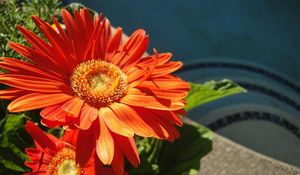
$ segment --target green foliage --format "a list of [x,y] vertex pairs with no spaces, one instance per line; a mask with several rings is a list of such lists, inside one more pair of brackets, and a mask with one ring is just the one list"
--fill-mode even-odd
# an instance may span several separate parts
[[27,1],[23,0],[7,0],[3,1],[0,1],[0,56],[19,58],[21,57],[6,46],[9,41],[25,44],[25,40],[17,30],[15,25],[21,25],[33,31],[38,31],[34,24],[30,17],[33,15],[37,15],[45,20],[50,21],[50,15],[54,15],[58,13],[59,5],[58,0],[31,0]]
[[212,141],[213,133],[209,130],[201,125],[197,124],[190,125],[186,123],[182,128],[178,128],[181,134],[181,137],[173,143],[166,142],[165,146],[161,150],[161,154],[160,159],[158,163],[160,166],[160,175],[166,174],[173,175],[177,175],[185,172],[189,172],[192,170],[200,170],[200,159],[210,152],[212,148]]
[[28,170],[24,165],[24,161],[27,160],[27,156],[24,152],[25,147],[28,147],[32,145],[32,143],[31,138],[27,134],[24,129],[24,124],[25,126],[26,119],[25,115],[21,114],[9,114],[4,118],[2,119],[0,124],[1,130],[2,131],[0,137],[0,163],[1,171],[3,172],[7,172],[7,174],[12,174],[11,172],[16,171],[13,174],[24,172]]
[[239,93],[246,92],[246,90],[229,80],[225,79],[217,82],[215,81],[210,81],[203,84],[200,84],[190,83],[191,89],[186,99],[187,103],[186,107],[185,105],[185,110],[189,110],[193,108],[212,101],[231,95]]
[[209,130],[201,125],[196,123],[191,124],[186,124],[182,127],[178,129],[181,134],[181,137],[173,142],[164,141],[156,139],[145,139],[138,141],[138,148],[140,155],[142,163],[137,169],[130,169],[129,173],[133,175],[171,175],[188,174],[192,175],[200,169],[200,160],[207,154],[211,151],[212,147],[212,141],[213,133]]

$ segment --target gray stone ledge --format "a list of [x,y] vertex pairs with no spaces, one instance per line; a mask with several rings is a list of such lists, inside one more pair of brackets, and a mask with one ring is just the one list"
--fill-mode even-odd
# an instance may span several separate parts
[[296,167],[277,160],[271,158],[256,152],[245,147],[232,141],[217,134],[216,133],[213,142],[213,149],[207,156],[202,159],[201,164],[201,170],[199,175],[300,175],[300,169]]

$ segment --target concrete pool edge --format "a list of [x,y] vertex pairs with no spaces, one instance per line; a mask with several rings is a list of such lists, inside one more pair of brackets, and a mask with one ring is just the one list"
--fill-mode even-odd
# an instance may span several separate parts
[[294,166],[285,163],[278,160],[274,159],[249,149],[222,136],[215,133],[213,141],[213,150],[206,156],[202,159],[201,164],[201,170],[199,175],[300,175],[300,169]]

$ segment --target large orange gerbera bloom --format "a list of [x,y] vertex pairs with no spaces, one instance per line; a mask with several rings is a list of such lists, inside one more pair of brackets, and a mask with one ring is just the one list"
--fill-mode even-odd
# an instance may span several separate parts
[[87,163],[83,164],[80,160],[76,160],[76,153],[75,151],[77,142],[78,130],[66,131],[65,135],[60,139],[58,139],[51,135],[47,135],[32,122],[28,121],[25,127],[27,131],[34,140],[35,142],[36,148],[26,148],[26,152],[30,160],[24,163],[25,165],[32,169],[32,172],[24,174],[27,175],[115,175],[114,171],[110,168],[107,168],[103,166],[96,155],[90,157]]
[[[36,16],[31,17],[46,39],[46,41],[32,32],[20,26],[17,27],[32,47],[25,46],[15,43],[9,43],[10,47],[30,61],[26,62],[11,58],[1,58],[0,67],[8,71],[0,76],[0,82],[13,88],[0,91],[0,98],[12,100],[8,107],[10,112],[18,112],[42,108],[41,114],[42,118],[42,123],[50,127],[61,125],[66,125],[72,128],[77,127],[81,129],[78,140],[84,143],[90,142],[93,147],[80,144],[78,155],[83,157],[91,153],[92,148],[96,147],[97,155],[104,164],[113,164],[113,168],[118,172],[122,172],[121,168],[124,164],[123,155],[136,167],[139,163],[139,158],[133,138],[134,134],[144,137],[154,137],[172,141],[180,135],[174,125],[182,126],[182,122],[177,115],[184,113],[185,98],[189,89],[188,83],[171,74],[182,66],[181,62],[170,62],[171,53],[158,54],[154,49],[154,55],[144,56],[148,45],[148,37],[143,29],[136,30],[124,44],[122,40],[122,28],[117,28],[113,34],[108,20],[99,16],[91,17],[88,9],[82,9],[74,12],[74,18],[67,10],[62,10],[62,16],[66,29],[64,30],[54,17],[52,19],[56,29]],[[112,162],[122,162],[117,165]]]

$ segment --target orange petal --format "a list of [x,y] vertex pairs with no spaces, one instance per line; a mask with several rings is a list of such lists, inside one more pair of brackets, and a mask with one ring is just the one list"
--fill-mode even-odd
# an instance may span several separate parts
[[174,113],[176,112],[170,111],[165,111],[157,110],[153,110],[151,111],[166,120],[177,125],[178,126],[182,126],[183,124],[183,123],[180,117],[179,117]]
[[78,10],[74,10],[73,14],[74,14],[73,16],[74,20],[77,25],[78,31],[82,31],[81,32],[80,40],[84,42],[85,41],[89,39],[87,34],[89,34],[86,31],[85,25],[82,17],[81,16],[80,12]]
[[7,85],[14,87],[18,87],[20,89],[29,90],[27,91],[46,92],[51,92],[55,93],[60,92],[68,92],[71,90],[70,89],[67,85],[62,82],[57,81],[49,79],[36,77],[32,76],[13,74],[5,74],[0,76],[0,82]]
[[86,105],[84,105],[81,111],[80,118],[80,124],[79,128],[84,130],[89,129],[94,120],[97,118],[98,114],[98,110],[96,108]]
[[80,62],[84,60],[85,58],[85,54],[88,44],[90,37],[87,37],[86,33],[84,33],[84,29],[82,25],[83,22],[79,16],[78,11],[75,11],[74,14],[75,17],[72,16],[67,10],[63,9],[62,11],[62,15],[65,25],[67,33],[69,38],[72,42],[73,51],[74,53],[76,62]]
[[55,56],[54,58],[56,62],[60,65],[61,69],[67,69],[64,71],[68,72],[71,71],[75,68],[76,64],[77,63],[75,59],[71,59],[74,58],[71,56],[73,53],[70,47],[71,43],[64,40],[60,33],[56,32],[54,28],[49,24],[44,21],[38,17],[36,16],[32,16],[32,19],[38,27],[39,29],[44,35],[47,39],[51,45],[53,49],[53,53]]
[[181,100],[185,98],[187,96],[188,92],[189,91],[181,90],[168,90],[156,88],[148,89],[145,88],[149,93],[153,93],[156,97],[161,98],[169,99],[173,101]]
[[71,96],[66,94],[59,93],[57,94],[48,94],[36,93],[32,93],[20,97],[11,102],[7,107],[10,112],[20,112],[30,110],[37,109],[45,107],[50,106],[64,102],[74,97]]
[[147,36],[145,36],[139,46],[136,46],[135,50],[134,50],[132,55],[129,55],[125,57],[125,60],[129,60],[128,61],[124,63],[126,64],[123,66],[122,65],[122,69],[125,73],[130,67],[137,65],[136,64],[142,57],[142,56],[146,53],[149,42],[149,37]]
[[57,77],[64,78],[60,75],[63,75],[63,71],[60,70],[60,68],[57,63],[50,58],[46,55],[45,54],[26,46],[20,45],[22,44],[12,43],[12,42],[7,45],[21,55],[25,57],[39,66],[46,69],[48,70],[46,71],[50,71],[55,74],[55,72]]
[[35,170],[39,169],[39,165],[40,167],[42,162],[41,163],[40,158],[41,157],[43,153],[41,149],[33,148],[25,148],[25,151],[30,160],[30,161],[25,162],[25,165],[33,169],[34,170]]
[[109,61],[110,62],[112,58],[112,55],[115,54],[115,53],[119,48],[121,44],[122,36],[122,28],[118,27],[115,32],[114,36],[112,38],[109,42],[106,52],[105,56],[105,60]]
[[[19,25],[18,24],[17,28],[22,34],[28,42],[29,43],[36,49],[44,53],[49,56],[50,56],[54,53],[51,53],[52,49],[50,45],[47,44],[44,40],[39,37],[33,32]],[[53,57],[49,58],[52,59],[52,58]]]
[[140,29],[138,29],[132,34],[122,48],[121,52],[119,56],[113,58],[112,62],[122,68],[124,67],[124,71],[126,72],[125,68],[126,69],[127,69],[136,63],[142,56],[145,53],[148,46],[149,39],[144,30]]
[[133,130],[125,123],[121,121],[118,117],[111,109],[107,107],[104,107],[99,109],[99,117],[103,119],[108,127],[109,129],[115,133],[128,137],[132,137],[134,134]]
[[128,85],[129,83],[132,88],[132,85],[133,87],[132,82],[137,81],[138,81],[139,84],[139,80],[140,80],[144,77],[148,70],[144,69],[144,70],[134,67],[131,67],[126,73],[128,80]]
[[107,165],[111,164],[112,161],[114,156],[114,141],[109,130],[106,125],[102,117],[99,117],[100,129],[100,135],[96,143],[96,152],[99,158],[103,164]]
[[[144,58],[139,60],[139,61],[136,65],[136,66],[141,68],[145,67],[149,67],[148,66],[153,64],[155,61],[155,56],[153,55],[149,55],[151,56],[148,56]],[[170,53],[159,53],[157,56],[157,66],[163,65],[164,64],[170,60],[172,56],[172,54]]]
[[15,67],[15,66],[3,61],[1,61],[0,64],[0,68],[7,70],[9,73],[15,73],[19,72],[19,67]]
[[62,16],[66,29],[67,33],[70,39],[75,41],[77,44],[76,40],[80,38],[78,34],[79,34],[79,31],[78,26],[74,20],[72,16],[66,9],[62,9],[61,14],[62,12]]
[[170,76],[165,76],[152,78],[143,82],[143,83],[138,86],[141,87],[150,88],[154,88],[169,89],[177,89],[189,91],[190,89],[190,87],[188,83],[184,81],[179,78],[168,75]]
[[143,95],[133,95],[127,94],[127,95],[123,97],[120,101],[122,103],[135,106],[144,106],[150,104],[151,102],[154,98],[154,97]]
[[72,145],[76,145],[77,144],[79,129],[70,130],[68,129],[66,130],[65,130],[64,134],[60,139],[63,141],[68,143]]
[[0,98],[2,99],[6,99],[11,100],[24,95],[27,93],[25,90],[23,90],[15,88],[8,88],[10,89],[0,90]]
[[[95,57],[99,54],[98,52],[100,51],[96,48],[95,48],[97,43],[97,39],[99,36],[102,29],[101,27],[102,25],[102,21],[101,23],[102,18],[102,15],[99,15],[101,16],[97,18],[101,18],[101,19],[97,20],[95,20],[95,23],[90,27],[87,28],[94,28],[92,32],[91,36],[87,44],[86,45],[86,50],[85,50],[83,58],[82,58],[84,61],[92,58],[97,58],[99,57]],[[94,27],[92,26],[95,25]]]
[[[173,124],[174,124],[174,120],[173,122],[172,118],[167,118],[167,116],[166,112],[170,112],[168,111],[151,110],[147,110],[140,108],[135,108],[139,113],[143,113],[143,114],[148,117],[143,119],[149,121],[147,122],[152,122],[152,126],[159,129],[158,130],[160,134],[164,137],[160,137],[171,141],[173,141],[179,137],[180,135],[179,133]],[[166,114],[166,116],[161,115],[163,114]],[[148,120],[150,117],[151,121]],[[159,130],[160,127],[161,130]],[[169,117],[171,117],[170,115]]]
[[[120,150],[119,145],[118,147],[115,143],[115,149],[114,147],[115,151],[114,156],[112,163],[112,167],[115,173],[119,175],[123,175],[124,171],[124,158]],[[120,148],[121,147],[124,145],[120,144]]]
[[108,19],[104,18],[99,28],[94,30],[99,30],[98,35],[93,38],[95,38],[95,42],[94,49],[95,51],[92,58],[105,58],[105,53],[108,46],[109,41],[111,37],[111,27]]
[[[146,33],[143,29],[139,29],[135,31],[134,31],[124,45],[124,50],[129,53],[127,55],[127,59],[123,60],[121,60],[120,64],[121,68],[123,64],[128,64],[135,59],[139,58],[146,52],[148,45],[149,39]],[[136,58],[133,57],[136,56]]]
[[81,111],[81,109],[84,103],[84,101],[77,97],[75,97],[71,99],[62,105],[62,110],[66,112],[69,116],[74,117],[78,117]]
[[32,122],[31,121],[27,121],[25,128],[26,130],[29,134],[43,149],[48,148],[53,151],[56,151],[56,145],[43,131]]
[[113,111],[117,114],[121,121],[122,121],[127,124],[127,125],[133,129],[134,133],[140,136],[145,137],[149,137],[153,136],[153,131],[140,117],[133,109],[126,105],[121,103],[114,103],[109,107],[111,107]]
[[53,128],[61,126],[66,124],[67,123],[56,121],[48,120],[44,118],[43,117],[40,121],[41,124],[48,127],[49,128]]
[[128,94],[120,100],[120,102],[128,105],[135,106],[143,107],[151,109],[166,110],[172,110],[170,111],[182,109],[184,107],[184,103],[183,103],[179,101],[173,101],[166,99],[154,98],[156,97],[151,96],[147,96],[142,94],[140,95],[136,94],[132,95],[130,94]]
[[155,120],[153,120],[154,115],[151,113],[146,109],[138,107],[135,107],[134,109],[147,124],[152,128],[155,133],[154,137],[162,139],[166,139],[169,138],[170,134],[169,133],[163,126],[163,125]]
[[168,137],[164,138],[170,141],[173,141],[179,137],[180,135],[178,131],[173,125],[172,123],[168,121],[163,119],[162,117],[158,116],[154,113],[152,111],[154,110],[152,110],[148,112],[151,112],[153,114],[151,118],[162,126],[168,133]]
[[118,144],[119,145],[123,145],[119,148],[126,157],[134,167],[138,167],[138,166],[140,162],[139,154],[134,140],[133,137],[127,138],[129,137],[125,137],[115,134],[113,136],[116,141]]
[[166,110],[173,111],[182,109],[185,105],[183,102],[179,101],[172,101],[168,99],[154,98],[157,100],[153,101],[152,102],[152,103],[144,107],[146,108],[160,110]]
[[66,116],[67,116],[65,112],[61,109],[61,105],[63,104],[59,104],[57,105],[46,107],[45,108],[41,110],[40,115],[45,119],[49,121],[53,121],[66,122]]
[[92,128],[88,130],[79,130],[78,137],[76,144],[76,159],[78,163],[79,163],[81,167],[85,167],[85,166],[93,155],[93,154],[95,150],[96,138],[97,140],[96,132],[95,130],[99,129],[97,124],[95,123],[93,126],[92,124]]
[[[55,60],[56,56],[55,53],[56,55],[55,49],[52,47],[42,39],[36,35],[36,34],[31,31],[28,30],[21,26],[17,26],[18,30],[22,33],[25,38],[35,49],[36,50],[41,53],[45,56],[45,61],[48,60],[55,64],[59,69],[57,70],[64,70],[65,65],[64,65],[59,61],[61,60]],[[52,68],[52,70],[54,69],[55,71],[55,68]]]
[[176,62],[169,62],[160,66],[156,66],[152,73],[151,77],[156,77],[172,73],[176,71],[177,70],[183,66],[182,62],[178,61]]
[[58,31],[58,32],[65,41],[69,40],[68,39],[68,37],[65,31],[62,27],[60,23],[59,23],[55,17],[51,16],[51,21],[52,19],[53,23]]
[[66,80],[61,78],[55,74],[50,73],[50,72],[40,68],[35,65],[32,64],[24,61],[12,58],[2,58],[0,63],[0,67],[10,71],[10,73],[14,73],[33,76],[38,76],[38,77],[51,79],[62,82]]
[[91,17],[90,12],[88,9],[84,8],[85,9],[80,9],[80,14],[84,25],[83,26],[85,29],[85,33],[88,35],[86,36],[91,36],[94,29],[94,27],[93,22]]

